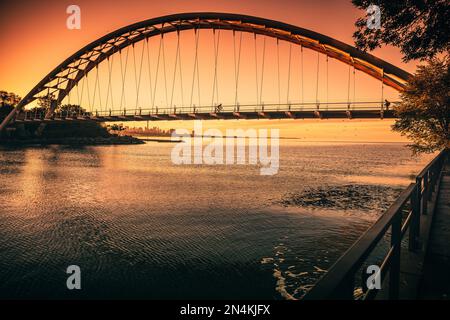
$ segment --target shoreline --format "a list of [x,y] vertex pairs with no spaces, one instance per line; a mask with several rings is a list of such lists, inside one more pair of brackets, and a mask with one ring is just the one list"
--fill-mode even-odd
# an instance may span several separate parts
[[80,146],[108,145],[126,145],[145,144],[145,141],[131,136],[113,136],[109,137],[89,137],[67,138],[45,138],[23,139],[10,139],[0,140],[0,146],[33,146],[40,145],[38,146],[55,145]]

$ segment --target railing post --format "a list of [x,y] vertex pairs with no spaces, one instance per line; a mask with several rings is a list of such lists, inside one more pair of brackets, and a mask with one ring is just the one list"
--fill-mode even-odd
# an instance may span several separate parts
[[411,195],[411,207],[412,213],[409,229],[409,251],[413,251],[417,250],[419,246],[420,224],[420,208],[421,182],[421,178],[417,178],[415,187]]
[[389,275],[389,300],[397,300],[399,297],[400,271],[400,265],[401,243],[401,210],[396,215],[392,222],[391,231],[391,246],[393,249],[393,253]]
[[423,182],[422,201],[422,214],[425,215],[427,214],[428,203],[429,191],[429,180],[428,182],[429,176],[428,171],[426,171],[423,177]]
[[432,194],[436,189],[436,186],[437,178],[439,174],[436,169],[436,163],[431,166],[431,190]]
[[428,177],[428,198],[430,199],[432,196],[433,191],[432,189],[433,179],[433,175],[432,168],[431,168],[427,171]]

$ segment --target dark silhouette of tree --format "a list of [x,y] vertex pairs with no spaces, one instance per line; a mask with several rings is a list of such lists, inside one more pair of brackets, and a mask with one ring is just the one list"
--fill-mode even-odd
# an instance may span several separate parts
[[46,113],[47,109],[43,107],[35,106],[37,107],[35,107],[28,109],[28,111],[30,114],[34,114],[41,117],[44,117]]
[[403,1],[383,0],[352,0],[352,3],[359,9],[366,10],[369,6],[374,4],[379,6],[381,10],[381,29],[369,29],[367,25],[368,14],[363,18],[358,19],[355,24],[358,30],[353,35],[357,47],[365,51],[374,49],[384,44],[391,45],[400,48],[404,56],[402,60],[407,61],[416,59],[423,60],[431,59],[441,53],[448,54],[450,47],[449,35],[450,25],[450,13],[448,0],[407,0]]
[[48,94],[45,96],[39,97],[37,103],[39,107],[45,109],[45,110],[49,110],[51,105],[52,101],[56,100],[54,94]]
[[13,109],[21,99],[18,95],[12,92],[8,92],[3,90],[0,90],[0,121],[2,121]]
[[125,129],[122,124],[113,124],[109,126],[108,127],[109,131],[117,133],[119,133],[124,130],[125,130]]
[[430,61],[429,65],[425,66],[418,66],[417,72],[409,81],[407,88],[401,95],[402,101],[399,105],[394,108],[398,118],[393,126],[393,130],[397,131],[411,139],[414,143],[410,146],[415,153],[419,153],[424,152],[428,153],[447,148],[450,148],[450,134],[449,130],[450,118],[450,58],[440,59],[435,58]]
[[8,92],[4,91],[0,91],[0,96],[1,106],[3,107],[5,105],[8,98]]
[[63,114],[64,115],[74,115],[85,114],[86,112],[86,110],[80,106],[78,105],[70,104],[67,104],[59,106],[58,107],[55,112],[59,112]]
[[9,106],[13,106],[13,107],[22,99],[18,95],[12,92],[8,92],[3,90],[0,90],[0,104],[2,107],[7,105]]

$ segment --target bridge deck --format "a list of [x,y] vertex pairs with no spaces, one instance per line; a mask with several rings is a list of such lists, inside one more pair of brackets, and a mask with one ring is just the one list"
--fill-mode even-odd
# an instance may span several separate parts
[[137,112],[120,114],[121,113],[105,114],[98,115],[94,113],[85,115],[67,116],[63,116],[56,114],[51,118],[45,119],[42,116],[30,114],[22,114],[17,117],[16,122],[39,122],[43,121],[47,122],[58,121],[83,121],[87,120],[101,122],[116,122],[139,121],[153,121],[186,120],[229,120],[246,119],[250,120],[265,119],[373,119],[394,118],[396,114],[391,110],[376,110],[360,109],[358,110],[317,110],[297,111],[254,111],[207,113],[209,112],[185,113],[141,113]]
[[424,271],[421,285],[418,296],[422,299],[450,299],[450,163],[447,163],[442,173],[442,177],[433,220],[431,230],[427,253],[425,258]]

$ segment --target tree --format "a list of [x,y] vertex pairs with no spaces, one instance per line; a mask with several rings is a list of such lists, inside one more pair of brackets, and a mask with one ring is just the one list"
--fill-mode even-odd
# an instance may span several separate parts
[[0,98],[1,106],[3,107],[5,105],[8,98],[8,92],[4,91],[0,91]]
[[125,129],[122,124],[114,124],[110,126],[108,126],[109,131],[115,132],[120,134],[121,131],[125,130]]
[[12,92],[8,92],[3,90],[0,90],[0,122],[9,114],[21,99],[18,95]]
[[2,107],[5,106],[10,106],[14,107],[21,99],[18,95],[12,92],[8,92],[3,90],[0,90],[0,103]]
[[404,56],[403,60],[407,62],[414,59],[425,60],[433,58],[442,53],[448,54],[450,47],[449,35],[450,25],[450,13],[448,0],[407,0],[403,1],[381,0],[352,0],[353,4],[360,9],[365,10],[371,5],[375,4],[379,6],[381,10],[381,29],[372,29],[367,26],[368,13],[364,18],[358,19],[355,24],[358,30],[353,35],[357,47],[365,51],[374,49],[383,45],[392,45],[401,49]]
[[450,60],[448,57],[444,59],[431,59],[428,66],[419,66],[416,73],[409,81],[405,91],[401,93],[402,102],[394,108],[398,118],[393,126],[393,130],[397,131],[406,136],[414,142],[410,146],[414,153],[419,153],[424,152],[428,153],[447,148],[450,148],[450,134],[449,130],[450,118]]
[[37,103],[39,107],[45,109],[45,110],[49,110],[53,101],[55,101],[55,97],[53,93],[52,94],[48,94],[44,96],[38,98],[38,102]]
[[67,115],[71,116],[75,114],[75,115],[84,114],[86,113],[86,110],[81,107],[82,106],[71,104],[66,104],[58,107],[58,108],[54,111],[58,113],[59,112],[65,115]]

